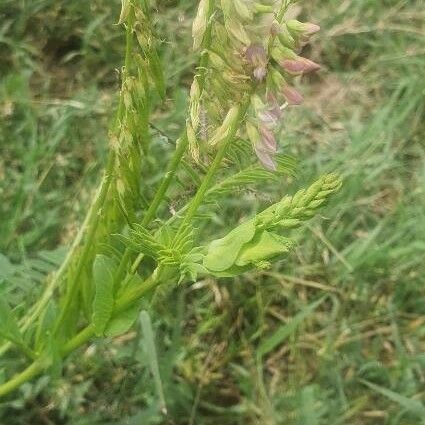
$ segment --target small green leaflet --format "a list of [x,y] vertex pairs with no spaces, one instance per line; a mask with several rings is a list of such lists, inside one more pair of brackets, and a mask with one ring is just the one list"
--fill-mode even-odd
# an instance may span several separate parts
[[19,327],[15,318],[12,310],[6,300],[2,297],[0,297],[0,336],[6,339],[19,345],[23,345],[23,339]]
[[140,307],[140,303],[137,303],[128,309],[118,313],[109,321],[104,331],[104,335],[110,337],[115,337],[125,333],[129,330],[136,320],[138,316]]
[[114,304],[114,276],[115,264],[112,259],[104,255],[98,255],[94,261],[93,270],[93,276],[96,290],[93,305],[93,324],[95,329],[96,335],[101,336],[103,335],[106,327],[112,315]]

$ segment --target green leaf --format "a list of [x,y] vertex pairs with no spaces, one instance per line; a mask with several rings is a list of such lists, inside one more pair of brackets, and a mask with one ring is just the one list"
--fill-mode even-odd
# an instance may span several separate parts
[[16,269],[15,267],[9,260],[6,256],[0,253],[0,281],[8,278],[14,274]]
[[52,323],[54,323],[57,317],[57,307],[53,299],[51,299],[42,313],[38,320],[35,335],[35,351],[40,350],[45,344],[47,340],[49,331]]
[[137,319],[140,307],[140,303],[137,303],[128,309],[119,313],[112,318],[108,323],[104,331],[104,335],[110,337],[115,337],[125,333],[128,331]]
[[130,231],[130,237],[121,236],[121,240],[125,243],[130,245],[134,250],[139,251],[152,258],[157,259],[159,251],[164,250],[166,247],[160,242],[157,239],[148,229],[139,224],[134,224],[132,229]]
[[284,342],[288,337],[292,335],[304,320],[315,311],[318,306],[326,299],[326,296],[313,303],[309,305],[302,310],[288,323],[283,325],[272,335],[264,340],[260,345],[257,350],[257,356],[260,358],[276,348],[276,347]]
[[62,358],[60,352],[60,347],[57,339],[52,335],[48,334],[47,338],[48,338],[47,342],[46,351],[49,371],[51,376],[56,379],[60,377],[62,373],[63,363]]
[[365,380],[360,380],[360,382],[367,386],[376,392],[393,401],[397,403],[404,408],[409,412],[416,415],[420,418],[425,418],[425,408],[424,404],[417,400],[412,399],[388,389],[377,385],[372,383]]
[[165,398],[163,390],[162,382],[159,369],[158,360],[155,344],[154,334],[150,317],[147,311],[143,310],[140,315],[140,320],[143,334],[144,350],[147,356],[149,367],[153,377],[157,394],[160,401],[161,409],[163,413],[166,413],[166,407]]
[[6,300],[2,297],[0,297],[0,336],[12,342],[16,343],[20,345],[24,342],[16,319],[14,315],[12,310]]
[[278,172],[267,170],[259,166],[250,166],[238,172],[227,177],[209,189],[206,195],[206,201],[213,201],[217,196],[221,196],[233,192],[240,187],[245,187],[251,185],[257,185],[267,183],[271,181],[279,181],[283,173],[294,177],[297,165],[296,161],[293,157],[286,155],[281,155],[276,157],[278,164]]
[[213,241],[209,246],[208,252],[204,260],[204,266],[209,270],[216,272],[222,272],[233,266],[238,255],[243,245],[248,242],[251,241],[255,234],[256,229],[253,220],[249,220],[234,229],[223,238]]
[[96,290],[93,305],[93,323],[95,330],[97,336],[102,336],[112,314],[114,306],[114,271],[116,267],[114,261],[110,258],[103,255],[98,255],[94,261],[93,270],[93,276]]

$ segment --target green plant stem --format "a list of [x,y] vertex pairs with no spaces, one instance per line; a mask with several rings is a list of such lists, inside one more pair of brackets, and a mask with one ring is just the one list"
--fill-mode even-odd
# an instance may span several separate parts
[[[115,163],[115,153],[111,151],[103,180],[99,192],[99,196],[94,201],[86,219],[88,232],[78,265],[63,307],[55,328],[56,331],[64,319],[77,291],[79,278],[86,264],[100,218],[98,212],[102,207],[106,199],[112,177],[113,168]],[[153,220],[183,158],[188,146],[188,138],[185,130],[183,135],[179,140],[174,154],[170,161],[165,175],[142,221],[142,225],[147,225]],[[67,263],[58,274],[47,288],[36,310],[25,321],[29,326],[47,304],[55,289],[72,260],[83,237],[83,231],[77,237]],[[39,358],[23,371],[7,382],[0,386],[0,396],[7,394],[40,373],[45,367],[43,362]],[[201,203],[207,189],[225,154],[230,138],[228,138],[220,149],[212,165],[213,170],[209,170],[195,197],[194,202],[187,213],[194,214]],[[201,95],[205,86],[208,62],[209,61],[208,48],[211,43],[212,34],[210,21],[204,38],[198,75]],[[93,325],[89,325],[66,344],[63,354],[65,356],[91,338],[94,334]],[[123,308],[141,297],[145,292],[150,290],[158,284],[154,279],[149,284],[125,294],[117,302],[117,308]],[[128,22],[126,36],[125,76],[128,72],[131,64],[131,56],[133,39],[132,32],[132,26]],[[115,280],[121,279],[131,258],[131,251],[126,247]],[[121,97],[115,121],[115,126],[118,124],[124,112],[124,103]],[[214,11],[214,0],[209,0],[208,22],[210,20]],[[0,355],[11,346],[7,343],[8,347],[0,349]],[[129,19],[135,19],[132,15]]]
[[[114,314],[120,313],[125,310],[135,302],[144,296],[161,283],[160,277],[161,269],[157,268],[152,274],[144,283],[136,288],[132,288],[122,294],[115,303]],[[41,373],[48,365],[48,361],[44,355],[40,355],[38,359],[34,360],[28,367],[0,386],[0,397],[4,396],[15,390],[24,383],[32,379]],[[60,354],[62,358],[66,357],[72,352],[90,340],[95,334],[95,330],[93,325],[89,324],[76,335],[66,343],[62,349]]]
[[180,229],[184,228],[193,218],[203,201],[206,193],[212,184],[214,177],[220,166],[227,152],[229,146],[234,139],[242,121],[244,118],[250,103],[250,95],[246,95],[246,96],[242,103],[238,108],[237,114],[235,114],[235,119],[230,123],[230,127],[227,135],[220,145],[216,155],[195,196],[190,203],[187,209],[187,211],[180,226]]
[[39,374],[44,370],[44,362],[41,358],[35,361],[23,371],[16,375],[11,379],[5,383],[0,386],[0,397],[4,396],[13,391],[19,387],[24,383],[30,380]]
[[56,332],[65,318],[78,290],[81,274],[87,264],[89,257],[90,251],[93,247],[93,242],[101,216],[99,213],[101,211],[106,199],[112,179],[115,162],[115,153],[111,149],[99,195],[92,209],[97,212],[92,216],[90,221],[88,224],[88,231],[84,245],[80,256],[80,260],[70,285],[68,294],[66,294],[65,303],[61,308],[61,312],[54,330]]
[[[57,331],[65,318],[74,299],[78,291],[81,274],[87,264],[90,252],[100,219],[101,215],[99,214],[106,200],[109,189],[112,179],[113,172],[115,164],[115,152],[111,148],[105,172],[104,182],[101,186],[100,195],[97,202],[94,203],[94,209],[95,213],[88,225],[89,228],[86,241],[81,254],[79,262],[71,283],[69,291],[66,295],[65,304],[62,306],[58,320],[55,326],[54,332]],[[132,61],[133,37],[133,29],[134,15],[132,11],[129,15],[126,30],[126,39],[125,60],[123,76],[123,86],[130,73],[130,69]],[[119,104],[114,124],[115,128],[119,126],[125,111],[124,106],[123,95],[121,95]]]
[[[176,148],[166,170],[165,175],[161,182],[149,207],[141,222],[142,226],[147,226],[156,216],[158,209],[166,194],[170,185],[172,182],[179,166],[182,164],[183,158],[187,150],[189,142],[186,129],[176,143]],[[212,24],[209,22],[203,42],[202,44],[203,48],[201,55],[199,67],[199,73],[197,77],[199,80],[200,95],[201,97],[205,87],[207,70],[209,58],[208,49],[212,40]],[[119,282],[123,277],[126,269],[131,259],[131,249],[127,247],[124,252],[119,265],[118,270],[115,276],[115,282]],[[214,11],[214,0],[209,0],[208,21],[211,19]]]

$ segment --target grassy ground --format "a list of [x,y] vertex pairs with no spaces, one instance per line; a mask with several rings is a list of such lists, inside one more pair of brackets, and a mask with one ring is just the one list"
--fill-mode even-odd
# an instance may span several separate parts
[[[303,229],[295,255],[268,273],[247,275],[236,281],[206,281],[158,294],[152,310],[168,416],[160,415],[154,382],[148,371],[139,329],[117,340],[83,349],[67,363],[63,377],[45,377],[26,385],[9,400],[0,404],[0,424],[177,424],[416,425],[425,423],[425,327],[424,270],[425,246],[425,150],[423,125],[425,84],[422,76],[425,65],[423,21],[425,17],[420,1],[320,0],[299,3],[301,16],[321,23],[323,30],[307,54],[324,65],[322,72],[304,83],[306,105],[288,113],[281,143],[284,150],[300,158],[299,175],[267,190],[276,195],[291,191],[323,172],[336,169],[344,175],[343,189],[321,218]],[[17,1],[3,0],[0,4],[0,197],[0,291],[18,304],[35,296],[45,275],[60,261],[84,213],[97,181],[106,151],[107,123],[113,111],[123,42],[120,28],[112,25],[119,11],[118,1],[97,0],[60,2],[52,0]],[[194,61],[187,55],[193,3],[188,0],[160,2],[160,22],[169,79],[169,111],[158,111],[157,124],[172,134],[177,134]],[[255,197],[241,193],[237,201],[227,201],[213,219],[213,234],[221,234],[229,220],[256,207]],[[11,356],[2,367],[16,367]],[[326,296],[319,306],[313,303]]]

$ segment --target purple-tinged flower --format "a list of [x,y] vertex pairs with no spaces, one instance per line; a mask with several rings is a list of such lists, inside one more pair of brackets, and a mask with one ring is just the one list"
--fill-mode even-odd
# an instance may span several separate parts
[[266,68],[264,67],[258,67],[254,69],[253,74],[256,80],[259,81],[263,81],[267,74]]
[[310,36],[320,31],[320,26],[312,23],[306,22],[308,23],[303,23],[296,20],[289,20],[286,24],[289,30],[290,31],[295,34],[299,36]]
[[254,149],[257,156],[261,163],[265,168],[270,170],[272,171],[276,171],[277,167],[273,159],[271,154],[261,149],[257,146],[255,146]]
[[295,59],[286,59],[281,62],[281,66],[290,74],[297,75],[311,72],[316,71],[320,69],[320,65],[306,58],[299,57]]
[[260,120],[262,125],[268,129],[273,130],[277,127],[282,116],[282,112],[278,103],[275,96],[271,93],[267,93],[267,103],[262,111],[258,113],[258,117]]
[[275,136],[272,130],[269,129],[264,126],[259,127],[260,135],[260,145],[261,149],[265,150],[274,155],[277,151],[277,144]]
[[282,87],[282,93],[284,96],[289,105],[298,105],[302,104],[304,100],[302,95],[293,87],[289,85],[286,85]]
[[266,51],[264,47],[258,44],[251,44],[246,50],[245,54],[246,58],[250,65],[254,68],[253,75],[256,80],[261,81],[266,77],[267,72],[266,67],[267,69],[267,56]]
[[273,131],[264,126],[260,126],[259,130],[260,138],[258,142],[254,145],[254,149],[257,156],[265,168],[276,171],[276,165],[273,159],[277,152],[277,144],[275,136]]
[[268,105],[267,109],[261,112],[260,112],[258,116],[262,124],[267,128],[271,130],[275,129],[278,125],[282,115],[282,112],[279,106],[275,100],[273,103],[268,104]]

